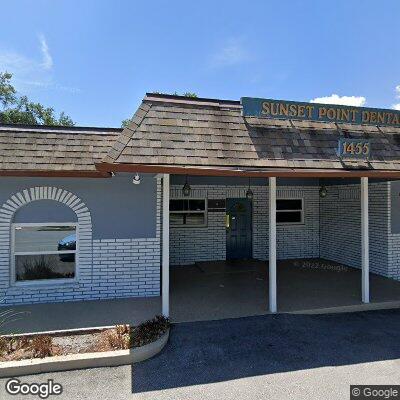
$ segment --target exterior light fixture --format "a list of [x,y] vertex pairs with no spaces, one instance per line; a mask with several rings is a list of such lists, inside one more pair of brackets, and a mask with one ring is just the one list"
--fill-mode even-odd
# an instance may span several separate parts
[[190,185],[188,183],[188,178],[186,174],[186,178],[185,183],[182,189],[183,196],[188,197],[190,195],[191,189]]
[[324,185],[320,187],[319,191],[319,195],[321,198],[325,198],[327,195],[327,190],[326,185],[325,187]]
[[140,184],[141,180],[140,176],[137,172],[136,174],[134,177],[133,176],[132,183],[136,185]]
[[248,188],[246,192],[246,197],[248,200],[252,200],[254,195],[253,192],[250,187],[250,176],[249,179],[249,183]]

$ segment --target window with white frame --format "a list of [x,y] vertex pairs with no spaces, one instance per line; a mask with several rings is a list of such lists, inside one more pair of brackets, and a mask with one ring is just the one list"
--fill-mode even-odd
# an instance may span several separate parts
[[76,259],[78,246],[77,239],[77,223],[30,223],[12,225],[12,253],[13,281],[17,283],[21,282],[64,280],[73,280],[76,276]]
[[304,224],[304,204],[303,199],[277,199],[276,204],[276,222],[280,224]]
[[173,226],[193,227],[200,226],[206,226],[207,222],[206,199],[170,199],[170,225]]

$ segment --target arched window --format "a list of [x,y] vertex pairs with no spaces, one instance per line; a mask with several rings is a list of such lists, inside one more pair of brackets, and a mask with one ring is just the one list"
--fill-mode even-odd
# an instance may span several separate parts
[[74,280],[77,275],[77,262],[78,240],[77,224],[72,222],[64,223],[13,223],[12,226],[11,254],[12,274],[12,279],[14,283],[43,282],[47,282],[55,280]]
[[79,273],[79,263],[88,266],[88,257],[91,253],[92,225],[90,212],[83,201],[72,193],[61,188],[44,186],[25,189],[11,196],[0,208],[0,256],[8,253],[10,257],[0,257],[0,270],[3,274],[9,271],[11,284],[24,285],[71,282],[77,280]]

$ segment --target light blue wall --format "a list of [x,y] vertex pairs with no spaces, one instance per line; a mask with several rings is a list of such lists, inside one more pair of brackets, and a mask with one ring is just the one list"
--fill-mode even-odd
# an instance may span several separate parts
[[[36,186],[53,186],[65,189],[76,195],[85,202],[91,213],[93,228],[93,239],[100,239],[151,238],[156,236],[156,180],[153,175],[141,175],[141,185],[132,184],[132,175],[118,175],[112,178],[24,178],[0,177],[0,205],[4,203],[11,195],[24,189]],[[15,215],[15,222],[59,222],[76,221],[76,216],[69,208],[51,200],[41,200],[29,204],[21,208]]]
[[38,223],[45,222],[73,222],[77,221],[77,217],[75,213],[72,209],[65,205],[61,203],[50,200],[42,200],[33,202],[21,208],[15,213],[13,222],[25,223],[30,222],[34,222]]

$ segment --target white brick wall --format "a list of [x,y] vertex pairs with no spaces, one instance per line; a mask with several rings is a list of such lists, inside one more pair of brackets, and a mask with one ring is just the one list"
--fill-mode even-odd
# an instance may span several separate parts
[[[225,212],[209,212],[207,227],[192,228],[178,227],[170,227],[170,259],[171,265],[185,265],[192,264],[197,261],[222,260],[226,259],[226,245]],[[280,259],[304,257],[319,257],[319,242],[318,238],[319,232],[319,202],[318,187],[314,186],[307,187],[278,187],[278,198],[304,198],[305,216],[305,223],[301,225],[282,225],[277,228],[277,255]],[[268,259],[268,193],[267,186],[252,186],[254,194],[253,203],[253,258]],[[244,198],[248,186],[192,185],[191,198],[206,198],[210,199],[233,198]],[[181,186],[171,186],[171,198],[181,198]]]
[[[300,198],[304,199],[304,224],[297,225],[283,224],[277,224],[277,259],[304,258],[311,258],[319,256],[319,189],[317,186],[307,186],[301,187],[293,186],[281,187],[277,186],[277,199],[281,198],[290,199]],[[269,214],[268,205],[269,199],[267,187],[261,187],[258,191],[258,195],[254,197],[254,207],[255,213],[253,219],[253,257],[267,261],[268,257],[268,242],[269,238],[268,225]]]
[[[361,235],[360,184],[327,186],[328,196],[321,200],[319,196],[319,187],[315,186],[295,187],[291,186],[277,187],[277,198],[303,198],[305,210],[305,225],[282,225],[277,227],[277,259],[320,257],[355,267],[361,268]],[[386,182],[369,183],[370,258],[370,268],[372,272],[400,280],[400,234],[390,234],[390,183]],[[208,226],[201,228],[183,228],[171,227],[170,237],[171,249],[171,265],[187,265],[197,261],[225,259],[226,234],[224,224],[224,212],[208,213]],[[253,186],[253,258],[268,260],[268,188],[264,186]],[[192,187],[191,197],[214,199],[234,197],[245,197],[246,187],[204,185]],[[171,186],[171,198],[181,198],[181,186]]]
[[397,280],[400,280],[400,234],[395,234],[391,233],[392,229],[391,228],[391,221],[390,210],[392,205],[391,202],[391,182],[388,185],[388,238],[387,251],[388,249],[387,258],[388,267],[387,276],[388,276]]
[[[327,196],[320,200],[320,214],[321,218],[320,235],[320,251],[321,257],[354,267],[361,268],[361,214],[360,185],[345,185],[327,186]],[[391,276],[388,272],[388,245],[390,206],[389,186],[387,182],[369,184],[369,212],[370,254],[370,271],[385,276]]]
[[[102,299],[106,298],[159,296],[160,290],[160,265],[161,201],[161,180],[157,178],[157,225],[155,238],[140,238],[92,240],[92,226],[90,212],[82,201],[71,193],[59,188],[47,187],[30,188],[12,196],[0,209],[0,296],[7,304],[52,302],[89,299]],[[61,202],[75,211],[78,221],[79,238],[78,267],[78,278],[75,282],[51,285],[45,284],[37,284],[28,287],[11,285],[10,268],[10,232],[13,215],[21,207],[32,201],[36,201],[41,199],[50,199]]]

